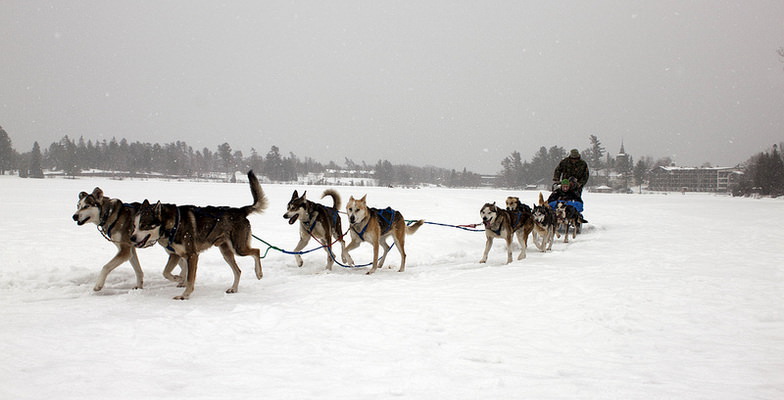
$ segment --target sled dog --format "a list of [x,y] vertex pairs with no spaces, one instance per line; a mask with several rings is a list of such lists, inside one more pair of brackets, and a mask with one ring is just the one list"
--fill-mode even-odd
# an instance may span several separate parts
[[104,287],[107,277],[113,270],[126,261],[130,261],[136,275],[136,285],[133,289],[143,289],[143,272],[136,251],[131,240],[133,228],[133,219],[140,204],[136,203],[127,204],[118,199],[110,198],[104,195],[103,190],[96,186],[92,193],[80,192],[76,211],[73,215],[73,220],[80,226],[90,222],[96,224],[103,235],[116,246],[118,251],[114,257],[103,266],[93,290],[100,291]]
[[526,211],[510,211],[499,208],[495,203],[486,203],[480,210],[480,216],[485,227],[486,239],[486,243],[483,255],[479,263],[485,263],[495,238],[501,238],[506,241],[507,257],[507,264],[512,262],[512,251],[511,246],[513,236],[516,236],[522,250],[518,256],[518,260],[526,258],[526,252],[528,237],[532,231],[534,225],[531,213]]
[[[576,238],[580,224],[586,222],[578,211],[576,207],[559,201],[556,206],[555,212],[557,219],[557,224],[559,227],[564,227],[565,231],[564,239],[564,243],[568,243],[569,230],[570,226],[574,228],[572,232],[572,239]],[[560,234],[557,230],[556,233],[557,237],[560,238]]]
[[[296,220],[300,222],[300,240],[293,252],[299,252],[306,246],[312,236],[324,246],[327,253],[327,262],[326,269],[331,270],[334,263],[332,249],[333,239],[341,243],[342,262],[347,262],[346,246],[343,236],[341,220],[339,213],[341,205],[341,198],[337,191],[328,189],[323,192],[321,199],[327,196],[332,197],[333,207],[328,207],[306,199],[306,190],[300,198],[298,191],[294,191],[287,206],[287,210],[283,217],[289,220],[289,224],[294,224]],[[298,266],[303,266],[303,258],[297,253],[295,257]]]
[[554,240],[555,233],[557,226],[557,221],[555,213],[544,200],[541,191],[539,197],[539,203],[534,206],[533,211],[534,226],[533,230],[534,234],[534,243],[540,251],[544,252],[552,249],[552,244]]
[[188,299],[194,289],[199,253],[214,246],[219,248],[225,260],[231,267],[234,277],[233,285],[225,292],[230,293],[237,292],[241,272],[233,255],[252,256],[255,262],[255,272],[258,279],[262,278],[262,267],[259,250],[251,247],[251,227],[247,215],[263,212],[267,207],[268,201],[253,171],[248,171],[248,177],[253,204],[239,208],[224,206],[211,206],[201,207],[190,205],[177,206],[173,204],[149,203],[147,199],[140,205],[135,218],[131,240],[137,248],[149,247],[157,242],[166,249],[170,256],[165,270],[169,272],[182,257],[187,267],[185,290],[181,295],[173,298],[181,300]]
[[509,211],[526,211],[530,213],[533,210],[526,204],[522,203],[518,197],[509,196],[506,200],[506,209]]
[[[386,237],[391,235],[401,255],[401,263],[399,273],[405,270],[406,255],[404,246],[405,236],[413,234],[424,224],[424,220],[419,220],[408,227],[401,213],[388,207],[383,210],[367,207],[366,195],[357,200],[352,195],[346,206],[350,227],[351,241],[345,251],[349,265],[355,265],[348,252],[356,248],[364,241],[370,242],[373,247],[373,266],[366,274],[372,274],[380,267],[382,267],[390,247],[386,242]],[[379,245],[383,246],[383,254],[379,262],[378,255]]]

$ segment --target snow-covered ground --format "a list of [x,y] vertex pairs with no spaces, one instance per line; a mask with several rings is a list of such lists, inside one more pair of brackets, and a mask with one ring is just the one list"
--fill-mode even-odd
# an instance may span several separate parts
[[[264,280],[254,279],[252,258],[237,258],[244,271],[238,294],[224,294],[233,277],[216,248],[202,254],[195,291],[189,301],[171,300],[183,291],[161,277],[165,254],[160,245],[138,252],[146,274],[144,290],[132,290],[135,275],[127,262],[109,275],[105,289],[95,294],[92,289],[101,267],[116,251],[91,224],[79,227],[71,220],[79,191],[101,187],[108,195],[128,201],[148,199],[185,204],[243,206],[252,201],[246,184],[84,179],[26,180],[1,176],[0,241],[0,399],[166,399],[170,398],[365,399],[783,399],[784,395],[784,201],[691,194],[621,195],[586,194],[586,232],[567,245],[557,240],[551,253],[539,253],[531,243],[527,259],[506,265],[502,242],[497,241],[486,264],[479,264],[485,234],[427,224],[407,240],[408,266],[404,274],[386,268],[369,277],[362,268],[324,271],[324,252],[305,255],[305,267],[297,268],[293,257],[271,250],[264,261]],[[511,193],[532,204],[538,191],[357,188],[339,187],[344,200],[367,193],[370,206],[393,206],[407,218],[457,224],[479,223],[479,208],[486,202],[501,202]],[[283,219],[284,208],[294,189],[305,189],[315,199],[324,188],[264,184],[271,205],[265,214],[250,216],[255,235],[288,250],[297,242],[297,230]],[[353,254],[356,262],[370,262],[370,246],[364,245]],[[400,259],[394,248],[387,262],[397,268]]]

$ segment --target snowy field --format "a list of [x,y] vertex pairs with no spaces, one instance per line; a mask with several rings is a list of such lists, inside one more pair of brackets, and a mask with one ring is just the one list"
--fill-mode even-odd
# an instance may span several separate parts
[[[238,257],[243,273],[238,294],[225,294],[233,276],[216,248],[202,254],[195,291],[188,302],[171,300],[183,291],[160,276],[166,257],[160,246],[138,251],[145,274],[145,289],[133,291],[134,275],[127,262],[110,274],[103,292],[92,291],[100,268],[116,251],[91,224],[79,227],[71,220],[79,191],[102,187],[107,195],[129,201],[148,199],[182,204],[243,206],[252,202],[247,184],[81,179],[26,180],[2,175],[0,219],[0,399],[178,399],[183,398],[352,399],[784,399],[784,201],[695,194],[621,195],[586,194],[586,231],[568,244],[556,240],[551,253],[541,253],[530,243],[527,259],[506,265],[503,244],[497,240],[486,264],[479,264],[485,234],[427,224],[407,240],[408,264],[404,274],[385,268],[368,277],[363,269],[324,270],[324,252],[306,254],[304,267],[298,269],[293,257],[271,250],[264,260],[264,279],[255,280],[251,257]],[[539,193],[492,190],[339,188],[344,200],[367,193],[370,206],[397,208],[406,218],[453,224],[478,223],[481,204],[518,194],[529,205]],[[294,248],[299,233],[281,216],[293,190],[305,188],[314,200],[324,188],[263,184],[271,205],[265,214],[250,216],[255,235],[285,249]],[[371,261],[367,243],[353,253],[357,263]],[[394,248],[386,263],[397,268],[400,259]]]

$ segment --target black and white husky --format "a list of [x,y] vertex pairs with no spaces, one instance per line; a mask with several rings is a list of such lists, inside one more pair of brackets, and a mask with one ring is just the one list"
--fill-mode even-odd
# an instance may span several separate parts
[[[569,239],[569,231],[570,227],[573,227],[572,234],[572,239],[576,238],[580,225],[586,222],[576,207],[562,202],[558,202],[555,211],[559,227],[565,227],[564,243],[568,243]],[[557,237],[560,238],[560,233],[556,232]]]
[[486,203],[480,210],[480,216],[485,227],[486,239],[485,247],[482,258],[479,262],[485,264],[494,238],[501,238],[505,240],[507,253],[507,264],[512,262],[512,238],[516,235],[522,250],[518,256],[518,260],[526,258],[526,250],[528,237],[533,228],[533,222],[530,212],[521,211],[519,214],[506,210],[502,209],[494,203]]
[[170,257],[164,271],[171,271],[180,260],[184,260],[187,267],[184,293],[174,299],[187,300],[194,289],[199,253],[214,246],[219,248],[225,260],[231,268],[234,275],[233,284],[225,293],[237,293],[241,271],[233,255],[252,256],[255,262],[255,271],[258,279],[262,278],[262,267],[259,250],[251,246],[252,233],[248,215],[263,212],[268,205],[268,201],[254,173],[249,170],[248,177],[253,203],[245,207],[209,206],[202,207],[190,205],[179,206],[174,204],[150,203],[146,200],[139,206],[134,221],[134,229],[130,239],[137,248],[148,247],[158,243],[165,248]]
[[[341,243],[342,262],[347,263],[346,245],[343,236],[341,220],[339,213],[341,205],[341,198],[337,191],[330,189],[323,191],[322,198],[329,196],[333,198],[333,206],[329,207],[306,199],[307,192],[303,192],[301,197],[295,189],[287,206],[287,210],[283,217],[289,220],[289,224],[300,223],[300,240],[294,249],[294,253],[301,251],[313,237],[323,245],[327,254],[326,270],[331,270],[334,263],[332,250],[333,240]],[[294,254],[297,265],[301,267],[304,259],[298,254]]]

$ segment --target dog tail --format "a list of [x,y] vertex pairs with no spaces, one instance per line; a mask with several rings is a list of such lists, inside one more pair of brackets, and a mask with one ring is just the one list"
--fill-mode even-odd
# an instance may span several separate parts
[[425,222],[425,220],[421,219],[412,224],[412,225],[406,227],[406,234],[409,235],[414,234]]
[[251,206],[246,206],[242,208],[246,214],[257,213],[263,212],[267,208],[268,204],[268,200],[256,176],[252,170],[248,171],[248,176],[251,193],[253,197],[254,202]]
[[328,189],[323,192],[321,199],[322,197],[322,199],[328,196],[331,196],[333,200],[333,208],[337,210],[340,210],[342,201],[340,196],[338,192],[333,189]]

